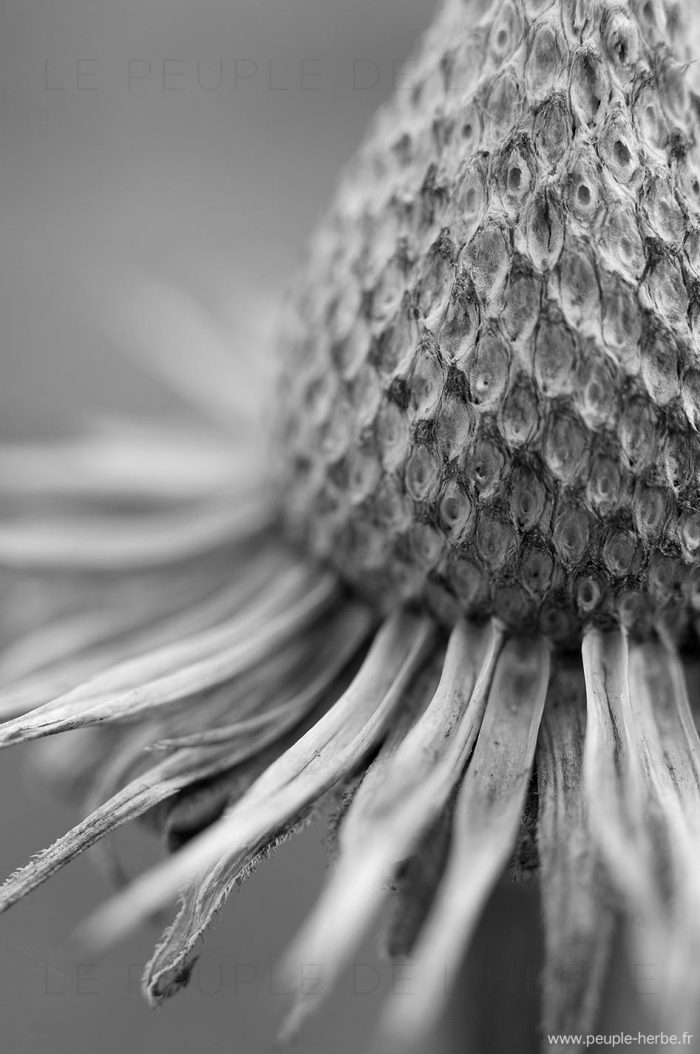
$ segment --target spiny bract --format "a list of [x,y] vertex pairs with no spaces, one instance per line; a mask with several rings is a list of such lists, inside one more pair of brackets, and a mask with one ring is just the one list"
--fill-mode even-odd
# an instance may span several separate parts
[[354,584],[389,610],[399,600],[420,599],[450,624],[460,615],[497,615],[512,627],[534,626],[556,641],[577,636],[583,623],[617,620],[642,635],[658,615],[675,627],[700,606],[700,436],[700,184],[696,101],[686,86],[677,4],[501,1],[480,5],[462,2],[448,4],[350,170],[313,248],[309,269],[288,324],[290,352],[286,365],[284,450],[289,452],[289,517],[292,528]]

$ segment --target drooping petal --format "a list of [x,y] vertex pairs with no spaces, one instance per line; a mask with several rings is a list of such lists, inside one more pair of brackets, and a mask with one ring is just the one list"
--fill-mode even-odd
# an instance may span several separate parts
[[[9,646],[0,657],[0,713],[5,719],[43,704],[54,703],[72,689],[72,699],[87,698],[93,690],[95,676],[109,669],[110,673],[98,682],[106,692],[142,683],[134,679],[136,671],[144,677],[155,669],[172,670],[173,654],[164,652],[165,647],[183,642],[244,611],[257,592],[268,598],[271,591],[280,596],[280,583],[286,582],[285,572],[293,571],[293,562],[266,548],[253,555],[229,583],[228,578],[223,586],[204,569],[195,581],[165,580],[155,594],[147,589],[121,596],[118,589],[105,588],[102,601],[86,604],[84,612],[59,616]],[[133,663],[134,657],[150,655],[150,665]],[[163,657],[159,667],[154,652]]]
[[630,692],[633,712],[645,755],[659,815],[658,824],[665,829],[665,839],[669,844],[664,880],[669,890],[668,951],[660,987],[662,1010],[668,1022],[679,1020],[690,1028],[697,1028],[700,1018],[700,978],[697,967],[700,956],[700,804],[700,740],[691,715],[682,667],[674,647],[649,642],[644,647],[632,646],[630,652]]
[[[332,577],[310,573],[307,579],[297,577],[292,583],[277,583],[238,616],[223,621],[212,629],[112,670],[74,691],[0,727],[0,746],[16,743],[86,725],[112,721],[124,722],[185,699],[244,672],[328,611],[337,593],[337,584]],[[126,670],[134,686],[121,689]]]
[[492,627],[478,628],[472,623],[459,622],[451,634],[440,682],[431,702],[405,736],[392,736],[361,784],[340,831],[340,858],[338,867],[312,915],[288,954],[288,977],[298,976],[298,965],[305,962],[324,963],[323,985],[300,992],[284,1031],[290,1036],[335,982],[344,964],[362,939],[382,903],[381,886],[390,879],[395,869],[416,847],[420,839],[441,814],[463,772],[479,730],[501,639],[499,632]]
[[700,888],[697,875],[699,839],[698,738],[691,722],[682,674],[671,652],[647,643],[630,651],[623,634],[591,631],[584,637],[583,651],[588,701],[588,728],[583,772],[591,826],[612,881],[621,895],[636,953],[660,968],[652,997],[665,1023],[691,1029],[696,1024],[698,999],[697,959],[700,951]]
[[[250,759],[294,729],[315,707],[343,668],[361,645],[367,634],[369,615],[363,608],[349,606],[328,626],[325,647],[319,649],[316,665],[312,660],[287,686],[278,683],[274,675],[266,687],[268,698],[277,699],[276,721],[243,721],[237,736],[230,734],[218,750],[206,745],[179,749],[148,769],[96,807],[84,820],[47,849],[37,854],[27,866],[16,872],[0,888],[0,911],[6,910],[79,854],[93,846],[103,837],[196,781],[207,779]],[[113,760],[102,788],[110,788],[115,780],[126,775],[142,754],[143,746],[160,731],[156,725],[155,731],[140,727]]]
[[[215,911],[219,909],[234,884],[250,871],[257,857],[269,853],[269,844],[274,845],[298,824],[307,822],[322,797],[322,787],[315,795],[308,795],[310,802],[308,807],[299,806],[297,818],[291,821],[292,827],[278,830],[273,826],[270,831],[274,836],[261,846],[252,857],[241,862],[240,858],[214,866],[202,876],[198,876],[180,895],[180,908],[173,924],[162,939],[146,972],[144,983],[149,1000],[156,1002],[171,995],[180,986],[182,973],[189,973],[191,952],[197,940],[208,925]],[[388,739],[390,744],[394,744],[402,737],[396,726],[404,733],[415,709],[404,696],[400,712],[396,714]],[[424,702],[422,678],[418,677],[409,691],[421,693],[419,702]],[[335,736],[326,747],[326,752],[332,754],[335,744]],[[288,792],[293,796],[294,786],[293,780]],[[389,753],[393,754],[393,746],[389,746]],[[373,787],[377,780],[371,779]]]
[[203,554],[218,546],[227,547],[234,542],[260,537],[273,521],[273,511],[268,490],[258,485],[247,492],[242,492],[229,504],[208,504],[197,510],[188,512],[111,516],[37,517],[33,515],[3,521],[0,525],[0,566],[25,569],[124,570],[170,564]]
[[98,946],[118,939],[178,892],[184,882],[196,881],[198,918],[189,922],[185,932],[173,937],[173,953],[184,963],[194,943],[238,877],[262,850],[343,777],[355,770],[386,732],[387,724],[404,697],[409,684],[425,660],[435,636],[431,622],[400,612],[388,619],[376,636],[362,667],[340,700],[262,775],[245,797],[215,824],[168,861],[152,869],[97,913],[84,930],[87,941]]
[[587,697],[587,726],[584,755],[584,783],[592,831],[614,879],[648,916],[657,918],[662,898],[658,886],[658,862],[655,858],[652,827],[648,815],[648,795],[632,712],[629,692],[627,640],[621,632],[602,633],[591,629],[584,638],[582,649]]
[[549,653],[543,641],[519,639],[507,642],[497,660],[481,730],[456,803],[452,839],[446,871],[416,945],[411,966],[411,986],[391,996],[382,1020],[381,1032],[396,1049],[414,1049],[415,1044],[423,1043],[441,1012],[485,902],[513,850],[527,790],[549,675]]
[[587,819],[582,779],[583,748],[585,732],[585,686],[580,664],[560,658],[559,667],[553,674],[543,717],[537,751],[538,819],[538,850],[545,936],[545,960],[543,980],[543,1032],[547,1034],[565,1033],[586,1034],[592,1030],[609,955],[615,917],[612,894],[593,842]]
[[4,500],[28,504],[32,500],[73,503],[73,508],[104,503],[114,508],[125,502],[138,502],[146,509],[155,504],[181,502],[194,503],[206,498],[217,501],[226,493],[235,494],[251,490],[263,472],[263,465],[234,446],[199,430],[152,425],[148,428],[124,421],[120,428],[94,429],[81,436],[48,444],[34,443],[0,443],[0,495]]
[[[250,732],[259,730],[269,725],[285,725],[294,711],[305,713],[322,698],[366,638],[374,620],[369,610],[348,602],[323,631],[323,638],[318,642],[312,637],[309,644],[316,644],[317,652],[307,655],[303,673],[303,687],[290,697],[288,682],[275,673],[274,661],[264,670],[272,685],[288,684],[284,700],[264,708],[255,705],[253,716],[245,716],[248,709],[239,710],[237,720],[198,731],[191,731],[161,739],[155,746],[159,749],[176,749],[187,747],[221,746]],[[267,686],[267,697],[272,693]]]

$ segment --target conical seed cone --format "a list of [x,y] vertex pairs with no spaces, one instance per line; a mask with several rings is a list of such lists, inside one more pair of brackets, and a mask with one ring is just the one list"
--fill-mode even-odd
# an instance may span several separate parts
[[686,84],[683,22],[671,4],[448,3],[346,175],[329,215],[313,243],[309,267],[286,326],[283,450],[289,482],[288,518],[292,529],[354,584],[387,608],[406,598],[426,603],[449,623],[460,614],[497,614],[511,627],[534,626],[557,641],[576,637],[585,623],[615,620],[643,635],[658,615],[677,631],[698,602],[700,363],[699,345],[700,187],[696,101]]

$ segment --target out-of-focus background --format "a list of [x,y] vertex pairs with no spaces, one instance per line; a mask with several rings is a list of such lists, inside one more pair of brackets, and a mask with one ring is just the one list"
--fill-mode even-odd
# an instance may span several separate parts
[[[310,230],[373,111],[391,91],[394,73],[433,14],[434,0],[35,0],[2,0],[0,27],[0,437],[50,434],[70,428],[95,409],[119,408],[136,414],[162,408],[163,395],[123,352],[122,312],[129,314],[131,293],[152,280],[193,299],[224,333],[233,332],[252,304],[274,302],[297,268]],[[0,1050],[5,1054],[121,1054],[125,1051],[176,1054],[256,1054],[270,1049],[286,998],[271,982],[271,970],[323,880],[322,830],[316,826],[285,847],[232,900],[208,941],[190,988],[160,1012],[149,1012],[138,993],[140,971],[151,950],[156,930],[132,939],[99,963],[84,962],[67,941],[74,926],[106,893],[88,861],[82,858],[0,921]],[[472,1027],[462,1013],[460,1038],[448,1048],[479,1054],[533,1050],[539,958],[536,892],[510,889],[500,893],[488,911],[466,974],[472,994],[457,997],[485,1019]],[[18,750],[0,756],[0,870],[7,874],[75,821],[73,810],[44,796]],[[367,947],[344,976],[338,992],[294,1049],[306,1052],[361,1052],[383,995],[403,978]],[[141,832],[127,836],[124,850],[138,867],[158,852]]]
[[246,289],[276,293],[294,273],[314,220],[330,197],[339,168],[352,153],[372,112],[391,90],[394,73],[430,19],[435,0],[122,0],[32,0],[4,0],[0,15],[0,206],[4,218],[0,254],[0,318],[2,345],[3,432],[27,420],[27,388],[36,417],[49,421],[78,399],[122,396],[137,409],[154,394],[141,392],[124,373],[98,296],[106,294],[116,302],[142,274],[185,288],[225,323],[247,307]]

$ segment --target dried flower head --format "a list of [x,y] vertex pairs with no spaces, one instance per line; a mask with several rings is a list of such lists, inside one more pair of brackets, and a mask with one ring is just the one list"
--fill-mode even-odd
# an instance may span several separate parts
[[[54,776],[89,792],[90,812],[80,824],[7,880],[0,893],[2,911],[121,824],[147,813],[165,834],[173,855],[122,890],[88,924],[93,942],[113,941],[178,894],[179,908],[144,975],[146,996],[158,1003],[187,981],[198,940],[225,899],[261,858],[333,796],[342,800],[337,867],[287,960],[325,962],[322,985],[300,993],[286,1029],[293,1032],[324,994],[375,920],[387,883],[398,880],[400,910],[393,917],[390,948],[414,956],[416,986],[388,1001],[381,1029],[400,1046],[423,1036],[436,1020],[489,893],[516,852],[523,825],[535,828],[546,945],[543,1009],[545,1032],[586,1032],[594,1020],[614,922],[625,919],[631,952],[665,964],[664,980],[651,999],[659,1020],[693,1031],[700,1002],[700,746],[683,670],[698,654],[693,634],[700,604],[700,345],[700,165],[697,153],[698,101],[686,82],[684,31],[678,4],[656,0],[620,5],[591,0],[448,0],[345,178],[286,313],[274,438],[252,431],[237,368],[218,357],[164,363],[164,373],[220,423],[216,433],[95,435],[59,449],[6,449],[0,459],[1,488],[16,511],[0,528],[0,555],[9,583],[0,744],[7,745],[66,731],[41,756]],[[18,626],[16,616],[36,596],[32,626]]]

